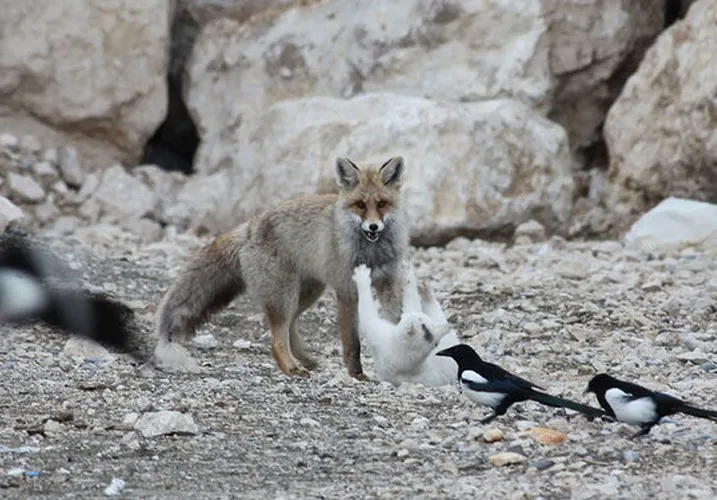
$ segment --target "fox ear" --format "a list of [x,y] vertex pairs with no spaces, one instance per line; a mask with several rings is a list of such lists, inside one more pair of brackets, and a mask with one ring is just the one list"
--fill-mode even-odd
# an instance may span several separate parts
[[353,189],[358,183],[358,178],[359,168],[350,159],[343,157],[336,158],[335,167],[336,181],[340,188],[345,189]]
[[390,159],[379,168],[380,178],[384,185],[389,186],[400,186],[404,169],[404,161],[402,156],[398,156]]

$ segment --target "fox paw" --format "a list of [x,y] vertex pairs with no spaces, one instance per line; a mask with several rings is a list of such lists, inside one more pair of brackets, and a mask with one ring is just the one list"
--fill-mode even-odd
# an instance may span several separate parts
[[364,264],[362,264],[356,267],[355,266],[352,279],[357,283],[361,283],[370,282],[371,277],[371,270]]
[[286,373],[289,377],[294,378],[306,378],[310,377],[310,371],[306,368],[302,366],[296,366],[290,368]]

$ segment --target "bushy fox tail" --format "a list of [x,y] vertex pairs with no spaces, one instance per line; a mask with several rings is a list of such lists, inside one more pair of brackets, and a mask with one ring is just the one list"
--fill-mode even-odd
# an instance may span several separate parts
[[84,336],[115,350],[128,353],[139,359],[144,357],[143,347],[138,336],[134,313],[129,306],[102,293],[87,291],[77,286],[67,285],[60,286],[53,283],[68,277],[63,275],[63,263],[48,251],[21,236],[4,234],[0,238],[0,322],[12,324],[30,323],[40,321],[69,334]]
[[210,243],[197,251],[164,296],[157,311],[157,331],[160,341],[167,341],[191,338],[195,333],[196,329],[214,313],[226,306],[237,296],[245,291],[246,287],[242,277],[238,252],[246,239],[245,225],[233,231],[218,236]]

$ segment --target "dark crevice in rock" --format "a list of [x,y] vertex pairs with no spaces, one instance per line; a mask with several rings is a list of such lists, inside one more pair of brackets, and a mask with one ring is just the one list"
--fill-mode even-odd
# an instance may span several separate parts
[[677,21],[684,18],[693,0],[665,0],[664,27],[665,29],[669,27]]
[[195,153],[199,143],[199,137],[197,129],[188,110],[183,98],[183,80],[185,65],[191,50],[198,28],[197,24],[190,18],[179,13],[173,22],[169,70],[167,78],[168,88],[168,110],[164,121],[146,144],[141,163],[146,164],[154,164],[165,170],[172,171],[178,171],[188,174],[193,173],[193,162]]

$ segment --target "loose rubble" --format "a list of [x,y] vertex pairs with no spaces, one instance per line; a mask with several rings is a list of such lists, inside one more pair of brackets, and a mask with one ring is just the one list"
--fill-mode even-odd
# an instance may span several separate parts
[[[309,379],[291,380],[281,374],[271,357],[266,329],[258,310],[242,297],[197,332],[215,337],[219,345],[206,351],[187,341],[185,346],[196,362],[197,373],[173,373],[135,364],[120,354],[112,362],[99,362],[87,353],[59,357],[68,339],[37,325],[2,330],[0,345],[0,497],[14,499],[34,494],[85,499],[101,497],[114,476],[126,482],[121,495],[134,498],[160,494],[177,498],[190,491],[197,498],[217,498],[236,491],[246,498],[298,497],[363,498],[368,497],[465,498],[490,494],[491,498],[546,497],[606,498],[712,498],[717,492],[717,425],[678,415],[656,427],[645,440],[628,440],[634,429],[625,424],[598,421],[530,402],[518,404],[488,427],[477,423],[487,410],[475,407],[452,386],[429,388],[354,381],[345,374],[336,333],[333,296],[328,292],[304,317],[300,328],[321,366]],[[650,253],[614,242],[568,242],[554,236],[543,243],[509,245],[457,239],[445,247],[414,250],[418,278],[429,279],[457,332],[487,358],[559,395],[595,405],[582,391],[594,372],[606,370],[658,390],[677,393],[707,407],[717,407],[716,361],[717,253],[712,249]],[[83,265],[83,278],[134,303],[146,334],[150,336],[155,306],[190,251],[209,240],[180,235],[174,242],[143,243],[138,236],[105,227],[86,232],[83,244],[71,236],[54,241],[60,253]],[[582,272],[556,273],[564,261]],[[372,360],[364,354],[366,372],[373,376]]]

